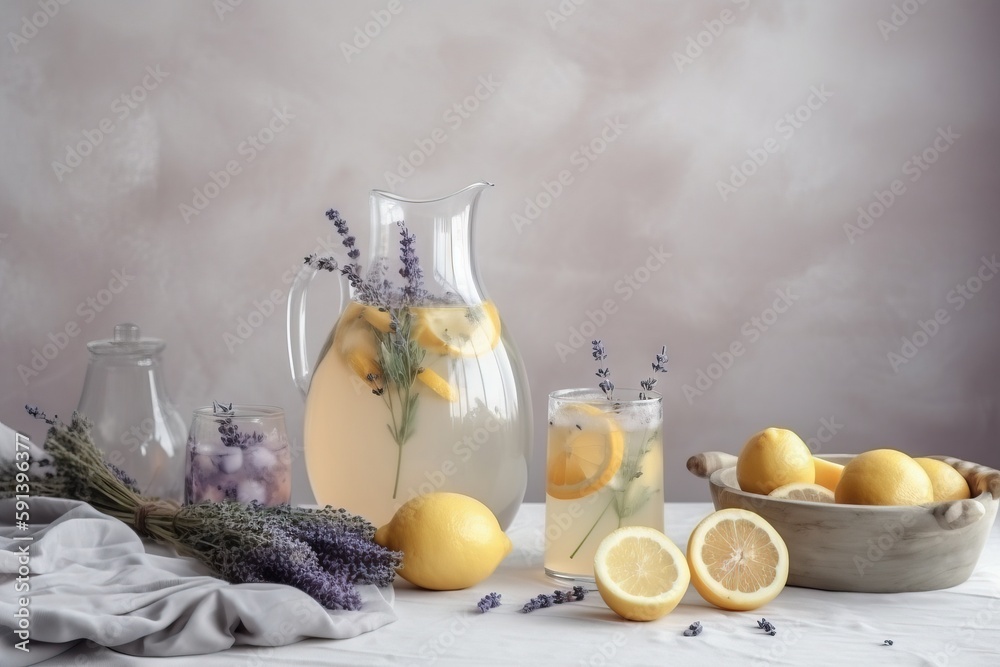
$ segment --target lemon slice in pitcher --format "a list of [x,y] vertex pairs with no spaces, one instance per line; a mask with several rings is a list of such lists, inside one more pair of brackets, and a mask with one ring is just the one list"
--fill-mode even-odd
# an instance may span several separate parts
[[579,499],[598,491],[608,484],[620,468],[624,453],[624,440],[621,430],[612,418],[596,407],[586,404],[573,404],[561,410],[557,418],[560,423],[550,427],[547,467],[547,493],[552,497],[563,500]]
[[413,329],[414,336],[421,346],[428,350],[442,355],[474,357],[488,353],[495,348],[500,339],[501,327],[499,316],[495,306],[490,301],[480,304],[465,306],[418,307],[412,309],[416,317]]

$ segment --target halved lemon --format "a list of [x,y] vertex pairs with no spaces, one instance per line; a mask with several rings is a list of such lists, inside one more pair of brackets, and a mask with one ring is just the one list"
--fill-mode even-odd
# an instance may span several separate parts
[[835,497],[833,491],[819,484],[797,483],[790,483],[774,489],[768,496],[777,498],[826,503],[835,503]]
[[[346,362],[349,368],[363,381],[374,390],[380,386],[380,382],[382,370],[373,355],[367,354],[362,350],[356,349],[349,352],[346,356]],[[372,376],[370,380],[368,376]]]
[[663,617],[675,608],[688,588],[690,577],[689,567],[682,552],[661,532],[650,527],[630,526],[615,530],[602,541],[595,555],[594,570],[598,591],[608,607],[627,620],[648,621]]
[[439,374],[432,370],[424,368],[420,370],[417,375],[417,379],[441,397],[451,402],[458,401],[458,392],[448,381]]
[[435,353],[454,356],[480,356],[494,350],[500,338],[501,324],[496,307],[490,301],[468,306],[414,307],[412,310],[416,318],[413,328],[413,334],[422,347]]
[[[547,467],[547,493],[556,499],[569,500],[582,498],[601,489],[610,482],[621,466],[624,453],[624,439],[621,431],[614,419],[596,407],[581,403],[564,407],[560,414],[560,420],[566,421],[567,425],[550,426]],[[573,420],[575,415],[580,421]]]
[[687,556],[692,582],[702,597],[712,604],[726,610],[743,611],[755,609],[773,600],[785,586],[788,577],[789,559],[787,548],[782,538],[767,521],[755,513],[740,509],[724,509],[715,512],[700,522],[689,537]]

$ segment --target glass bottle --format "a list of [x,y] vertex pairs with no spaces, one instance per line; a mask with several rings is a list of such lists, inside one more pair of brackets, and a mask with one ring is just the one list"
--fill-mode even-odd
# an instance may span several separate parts
[[160,357],[166,343],[159,339],[141,337],[139,327],[131,322],[115,325],[113,338],[88,342],[90,357],[83,389],[77,409],[93,423],[92,433],[95,443],[105,454],[107,460],[122,469],[135,479],[141,494],[182,501],[184,487],[184,459],[186,428],[182,417],[169,400],[165,387]]

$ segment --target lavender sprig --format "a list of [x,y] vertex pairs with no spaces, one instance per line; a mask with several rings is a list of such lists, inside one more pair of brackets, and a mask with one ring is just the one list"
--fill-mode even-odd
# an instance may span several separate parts
[[577,601],[584,599],[588,590],[581,586],[574,586],[572,590],[563,591],[559,590],[555,590],[552,595],[541,594],[528,601],[521,609],[521,613],[529,613],[538,609],[551,607],[556,604],[560,604]]
[[[599,387],[603,392],[608,400],[613,400],[613,391],[615,386],[610,380],[610,371],[608,367],[602,368],[599,367],[596,373],[597,377],[602,378]],[[607,359],[607,354],[600,339],[592,341],[593,352],[592,352],[594,360],[600,362]]]
[[404,304],[411,304],[418,303],[426,299],[427,293],[423,286],[423,273],[414,247],[416,238],[408,229],[403,221],[396,222],[400,230],[400,260],[402,265],[398,273],[407,281],[402,293],[402,300]]
[[700,621],[696,621],[690,624],[688,628],[684,630],[683,635],[686,636],[697,636],[701,634],[703,630],[703,627]]
[[491,592],[485,596],[478,602],[477,607],[481,613],[485,613],[489,610],[501,606],[501,595],[495,592]]
[[759,628],[763,630],[772,637],[776,635],[776,627],[765,618],[761,618],[757,623]]
[[[666,365],[668,361],[665,346],[661,346],[661,353],[655,355],[655,360],[651,365],[653,372],[660,372],[667,373]],[[656,378],[651,376],[645,380],[641,381],[640,385],[643,391],[640,394],[640,399],[644,401],[647,397],[645,393],[653,391],[657,382]]]
[[247,447],[259,444],[265,439],[263,435],[255,431],[248,433],[241,433],[238,426],[234,424],[232,416],[218,420],[220,437],[221,443],[227,447],[237,447],[245,450]]

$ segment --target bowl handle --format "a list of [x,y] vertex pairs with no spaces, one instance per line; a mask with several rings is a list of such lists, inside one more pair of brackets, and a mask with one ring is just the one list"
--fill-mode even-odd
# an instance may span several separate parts
[[724,468],[736,466],[737,461],[737,457],[727,453],[715,451],[710,451],[691,456],[687,462],[687,469],[696,476],[703,478],[708,478],[716,471]]
[[973,496],[986,492],[990,493],[993,499],[1000,499],[1000,471],[984,466],[952,457],[944,456],[932,456],[928,458],[941,460],[954,468],[963,475],[969,485]]
[[976,522],[985,515],[985,507],[975,499],[965,499],[940,504],[933,511],[933,515],[941,527],[948,530],[954,530],[963,528]]

